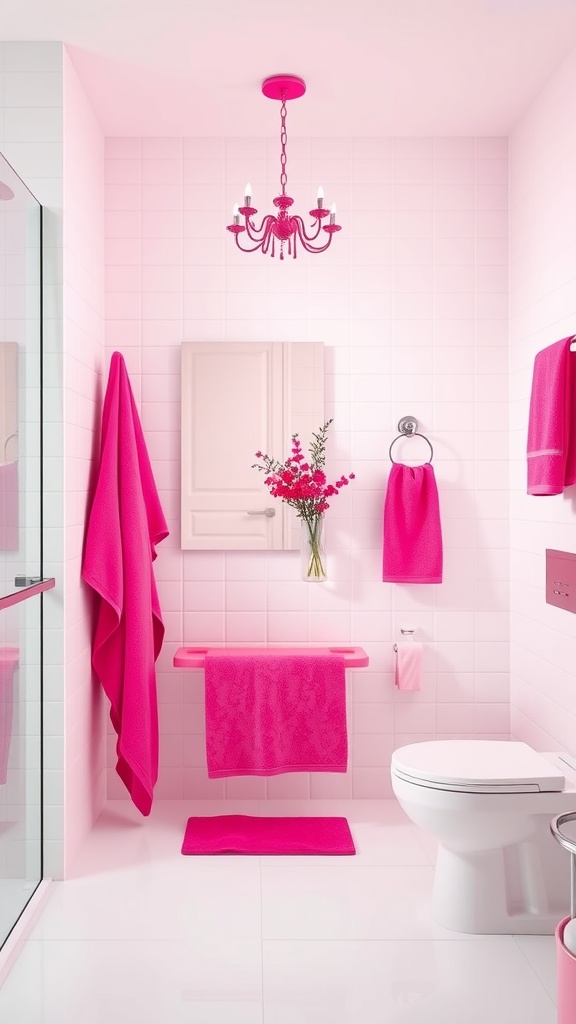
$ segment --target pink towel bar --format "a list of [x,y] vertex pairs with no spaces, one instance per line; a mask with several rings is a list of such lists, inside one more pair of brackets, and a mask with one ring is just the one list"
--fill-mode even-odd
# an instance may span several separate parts
[[280,657],[288,655],[322,655],[331,654],[343,656],[346,668],[353,668],[366,667],[369,663],[368,654],[360,647],[347,647],[343,646],[323,647],[267,647],[263,646],[241,647],[185,647],[178,648],[173,659],[173,666],[191,669],[203,668],[205,663],[205,657],[208,652],[237,656],[246,655],[253,655],[259,652]]

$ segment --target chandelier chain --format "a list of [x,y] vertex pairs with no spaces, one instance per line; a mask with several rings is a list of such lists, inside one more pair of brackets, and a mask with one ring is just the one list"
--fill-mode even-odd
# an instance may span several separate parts
[[286,194],[287,175],[286,170],[287,159],[286,150],[287,137],[286,124],[286,114],[287,112],[285,100],[285,92],[282,93],[281,116],[281,131],[280,135],[281,147],[281,154],[280,159],[281,167],[280,182],[282,189],[282,195]]

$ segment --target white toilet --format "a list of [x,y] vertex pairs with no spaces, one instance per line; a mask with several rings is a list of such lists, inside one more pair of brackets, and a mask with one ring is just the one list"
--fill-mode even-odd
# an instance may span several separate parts
[[522,742],[478,740],[439,740],[408,745],[393,751],[391,773],[393,790],[402,808],[414,823],[439,840],[434,879],[432,910],[435,921],[450,929],[469,933],[552,934],[559,920],[570,912],[570,858],[549,832],[551,819],[558,814],[576,809],[576,761],[566,754],[538,753]]

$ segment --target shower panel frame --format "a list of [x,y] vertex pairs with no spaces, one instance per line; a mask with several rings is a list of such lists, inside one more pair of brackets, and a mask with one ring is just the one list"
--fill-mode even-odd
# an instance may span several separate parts
[[[55,587],[55,578],[44,578],[44,340],[43,207],[0,153],[0,162],[35,204],[32,209],[37,210],[37,286],[35,277],[31,287],[36,288],[33,314],[29,314],[27,301],[30,285],[27,279],[29,254],[26,245],[23,263],[25,275],[23,287],[25,306],[24,342],[19,341],[19,359],[25,360],[26,379],[18,385],[18,402],[23,387],[27,403],[24,426],[30,430],[24,432],[25,445],[30,444],[31,454],[26,451],[23,463],[24,477],[28,483],[31,468],[34,464],[34,486],[28,500],[38,494],[35,517],[33,553],[29,558],[28,545],[30,526],[25,505],[24,517],[20,511],[20,498],[27,493],[24,487],[21,494],[19,477],[17,530],[18,534],[18,561],[27,561],[22,575],[14,574],[12,586],[7,585],[6,564],[0,602],[0,622],[8,610],[18,605],[26,607],[25,616],[39,601],[37,623],[37,660],[28,647],[24,649],[24,675],[36,669],[33,700],[38,702],[38,733],[28,731],[31,708],[29,691],[15,700],[14,689],[4,698],[10,705],[10,714],[16,709],[25,722],[25,732],[18,735],[17,755],[21,758],[25,740],[27,757],[32,746],[32,769],[26,760],[17,762],[16,771],[25,777],[23,805],[17,807],[23,820],[15,822],[25,833],[14,845],[23,847],[24,854],[15,883],[21,883],[20,903],[12,905],[9,899],[6,919],[0,922],[0,985],[3,979],[3,961],[11,956],[11,947],[25,924],[27,911],[33,907],[43,885],[44,871],[44,593]],[[28,406],[36,378],[38,398],[31,417]],[[28,803],[28,774],[33,774],[31,785],[39,802]],[[30,630],[28,620],[24,619],[24,640],[28,641]],[[31,840],[28,833],[29,817],[34,814]],[[31,351],[28,332],[33,329],[34,346]],[[23,689],[18,660],[18,690]],[[16,465],[21,462],[19,435]],[[7,741],[8,759],[12,737],[9,733]],[[36,575],[25,575],[33,564]],[[28,867],[31,859],[34,865],[33,878]],[[6,868],[6,883],[11,881]],[[36,630],[33,626],[32,649]],[[24,689],[29,690],[29,676]],[[18,412],[18,430],[21,425]],[[29,212],[24,206],[24,216]]]

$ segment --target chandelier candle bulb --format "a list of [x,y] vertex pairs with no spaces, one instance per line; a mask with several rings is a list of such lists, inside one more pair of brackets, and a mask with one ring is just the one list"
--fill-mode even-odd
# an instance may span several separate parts
[[330,225],[335,224],[336,210],[336,204],[335,202],[331,204],[330,215]]
[[244,203],[245,207],[250,207],[251,203],[252,195],[252,188],[250,183],[247,183],[245,187]]
[[322,186],[319,186],[317,193],[317,208],[322,210],[324,201],[324,191]]
[[237,203],[235,203],[233,209],[233,224],[235,225],[239,225],[240,220],[239,211],[239,207]]

